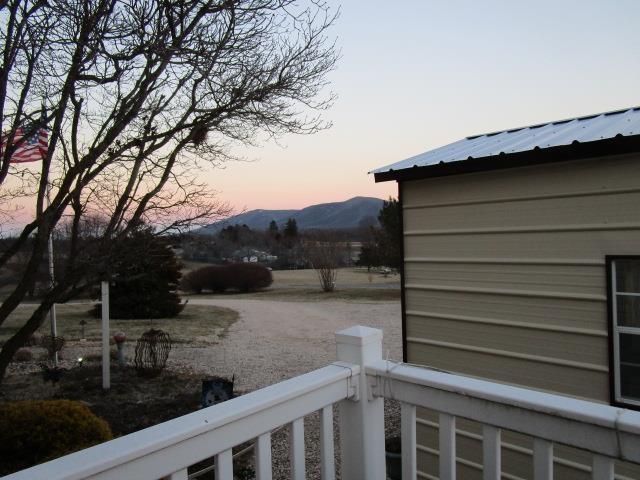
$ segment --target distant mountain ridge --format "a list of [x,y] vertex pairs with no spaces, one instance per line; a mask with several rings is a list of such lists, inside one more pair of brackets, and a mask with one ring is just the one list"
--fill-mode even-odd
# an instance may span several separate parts
[[338,229],[355,228],[359,226],[363,220],[373,217],[377,223],[378,214],[383,204],[383,200],[371,197],[355,197],[342,202],[336,202],[314,205],[298,210],[266,210],[262,209],[252,210],[209,225],[198,229],[195,233],[202,235],[213,235],[228,225],[244,224],[253,230],[263,230],[267,229],[271,221],[275,220],[280,229],[289,218],[295,219],[299,229]]

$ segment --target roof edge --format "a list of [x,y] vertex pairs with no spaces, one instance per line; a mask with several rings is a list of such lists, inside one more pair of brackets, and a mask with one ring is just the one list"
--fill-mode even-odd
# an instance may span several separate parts
[[399,170],[391,170],[383,172],[374,173],[374,179],[376,183],[388,181],[403,181],[470,173],[560,162],[615,155],[619,155],[640,152],[640,135],[625,136],[619,135],[613,138],[580,143],[576,141],[571,144],[498,155],[456,161],[418,167],[416,166]]
[[515,132],[527,129],[534,129],[548,125],[556,125],[568,123],[574,121],[580,121],[587,120],[601,116],[608,116],[622,114],[631,111],[640,111],[640,106],[633,106],[635,107],[630,107],[581,116],[577,117],[570,117],[558,120],[522,126],[520,127],[499,130],[468,136],[464,138],[469,139],[473,139],[484,136],[494,136],[501,133],[508,132],[508,133]]

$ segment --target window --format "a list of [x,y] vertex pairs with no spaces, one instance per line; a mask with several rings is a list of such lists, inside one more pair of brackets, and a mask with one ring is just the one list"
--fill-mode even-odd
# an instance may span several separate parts
[[636,408],[640,407],[640,257],[608,257],[609,285],[609,310],[611,315],[612,357],[611,366],[613,370],[613,403]]

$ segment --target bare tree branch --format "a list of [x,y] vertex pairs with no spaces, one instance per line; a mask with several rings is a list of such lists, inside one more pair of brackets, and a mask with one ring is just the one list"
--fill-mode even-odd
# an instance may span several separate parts
[[[326,35],[337,15],[321,2],[286,0],[11,0],[0,2],[0,120],[3,138],[0,159],[0,212],[9,213],[16,200],[28,198],[36,218],[0,250],[0,269],[26,253],[23,271],[14,288],[0,305],[0,326],[25,297],[46,255],[47,239],[56,226],[64,225],[63,274],[44,296],[41,307],[0,353],[0,381],[17,345],[39,326],[49,306],[97,281],[108,266],[110,247],[143,222],[154,225],[158,234],[186,230],[196,224],[207,223],[229,211],[198,178],[199,164],[217,165],[232,157],[227,147],[235,142],[252,144],[263,134],[276,137],[284,133],[309,134],[330,126],[317,114],[331,104],[333,96],[324,92],[327,74],[337,62],[337,51]],[[50,129],[49,149],[37,172],[10,164],[11,155],[20,147],[17,131],[46,114],[44,119]],[[50,204],[45,200],[50,186],[53,193]]]

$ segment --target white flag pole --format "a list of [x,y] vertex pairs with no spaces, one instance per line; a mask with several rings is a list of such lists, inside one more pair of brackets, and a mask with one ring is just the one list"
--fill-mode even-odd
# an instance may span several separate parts
[[[55,347],[56,343],[57,331],[56,304],[54,303],[51,307],[49,314],[50,314],[51,333],[53,350],[54,350],[53,357],[54,366],[58,367],[58,353]],[[48,237],[48,263],[51,289],[53,289],[55,285],[53,248],[53,228]],[[46,193],[48,206],[51,202],[50,195],[50,185],[47,181],[47,189]]]

